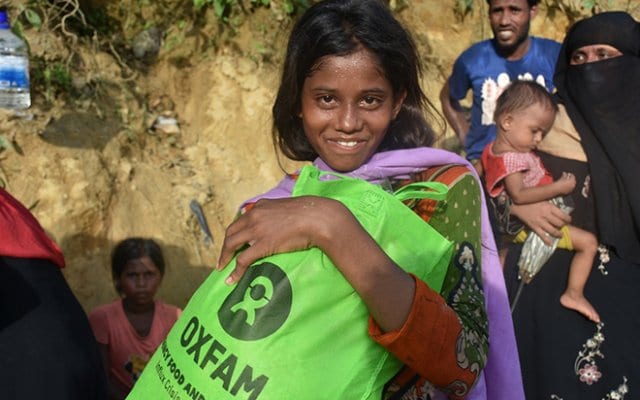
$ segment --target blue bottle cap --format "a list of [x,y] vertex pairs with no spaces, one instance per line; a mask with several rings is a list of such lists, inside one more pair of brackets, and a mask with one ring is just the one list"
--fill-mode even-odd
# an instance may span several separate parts
[[6,11],[2,10],[0,10],[0,29],[9,29],[10,27],[9,21],[8,20]]

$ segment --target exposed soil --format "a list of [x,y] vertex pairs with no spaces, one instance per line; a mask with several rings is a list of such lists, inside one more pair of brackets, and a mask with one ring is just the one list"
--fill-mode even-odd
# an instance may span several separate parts
[[[100,10],[111,19],[112,30],[106,38],[80,37],[75,41],[59,29],[38,29],[25,23],[24,34],[30,44],[32,57],[48,60],[41,69],[57,60],[70,60],[75,98],[55,93],[32,90],[33,105],[22,118],[7,112],[0,113],[0,134],[12,141],[16,148],[0,150],[0,179],[13,195],[29,207],[64,251],[67,264],[64,273],[86,311],[115,297],[110,275],[110,252],[116,242],[128,236],[138,235],[156,238],[163,248],[169,266],[159,296],[182,307],[215,264],[225,229],[243,200],[270,188],[283,176],[270,139],[270,109],[278,82],[279,65],[290,20],[281,10],[261,8],[234,18],[235,29],[223,28],[211,11],[196,13],[191,9],[191,2],[182,0],[109,2],[96,0],[83,2],[84,10]],[[455,57],[471,43],[489,36],[485,0],[475,0],[476,11],[462,21],[453,13],[453,1],[428,0],[415,2],[397,14],[413,30],[427,66],[424,86],[438,108],[437,95]],[[133,37],[150,25],[158,26],[163,40],[157,56],[149,60],[134,58]],[[543,14],[534,19],[533,33],[560,40],[568,21],[562,14],[549,17]],[[213,245],[207,245],[189,205],[193,198],[201,203],[213,234]],[[158,116],[176,119],[178,126],[169,124],[157,130],[152,127]],[[22,0],[8,2],[10,15],[18,16]],[[440,145],[455,147],[456,141],[446,132]],[[280,159],[286,170],[294,170],[298,164]]]

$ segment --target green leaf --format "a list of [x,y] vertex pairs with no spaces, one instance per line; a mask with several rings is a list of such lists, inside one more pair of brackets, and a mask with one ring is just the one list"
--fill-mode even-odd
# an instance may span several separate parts
[[226,6],[224,0],[214,0],[213,4],[214,8],[214,12],[217,17],[222,17],[224,13]]
[[194,7],[197,9],[199,9],[203,7],[209,0],[193,0]]
[[11,141],[4,136],[5,135],[0,134],[0,149],[15,150],[13,145]]
[[32,10],[27,8],[24,12],[25,12],[25,16],[28,22],[33,26],[39,30],[42,26],[42,21],[39,14],[36,12]]
[[295,6],[291,0],[287,0],[289,1],[285,1],[284,5],[284,9],[287,14],[292,14],[295,10]]

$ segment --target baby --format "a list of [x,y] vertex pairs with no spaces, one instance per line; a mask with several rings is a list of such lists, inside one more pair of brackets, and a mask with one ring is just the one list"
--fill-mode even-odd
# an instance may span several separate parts
[[[533,81],[516,81],[509,85],[497,100],[494,116],[496,124],[496,139],[485,147],[482,156],[482,162],[485,173],[486,188],[491,198],[496,198],[505,192],[515,204],[525,204],[543,201],[571,193],[576,185],[575,175],[565,172],[556,182],[543,166],[539,157],[532,152],[550,129],[555,119],[557,107],[552,97],[545,88]],[[576,310],[594,322],[600,322],[599,316],[595,309],[584,296],[583,290],[591,269],[598,245],[596,237],[591,233],[571,225],[566,225],[562,230],[563,235],[559,242],[558,247],[576,251],[570,266],[567,288],[560,298],[561,304],[570,309]],[[523,242],[529,232],[522,230],[515,237],[514,242]]]

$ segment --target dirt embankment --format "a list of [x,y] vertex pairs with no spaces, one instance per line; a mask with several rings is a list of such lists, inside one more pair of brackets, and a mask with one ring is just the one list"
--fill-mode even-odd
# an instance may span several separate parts
[[[182,307],[215,264],[226,225],[231,221],[240,202],[273,186],[282,175],[270,138],[270,110],[277,84],[282,50],[290,22],[281,10],[264,8],[240,16],[236,28],[222,27],[210,12],[195,14],[189,1],[166,0],[144,5],[138,1],[107,2],[96,0],[84,2],[85,10],[100,10],[112,28],[106,37],[86,35],[74,39],[57,26],[25,26],[24,34],[30,44],[32,57],[45,61],[33,67],[52,69],[56,62],[70,67],[74,98],[64,97],[62,93],[33,92],[34,104],[26,118],[16,118],[4,112],[0,117],[0,134],[14,142],[15,148],[0,151],[0,178],[10,192],[32,210],[46,230],[61,245],[66,257],[65,275],[86,310],[115,298],[110,276],[109,253],[116,242],[128,236],[138,235],[156,238],[163,248],[169,266],[159,296]],[[455,57],[471,43],[489,36],[485,0],[474,2],[475,11],[462,20],[453,13],[453,2],[429,1],[413,2],[398,14],[414,32],[427,69],[424,80],[425,89],[438,108],[437,95]],[[153,25],[159,29],[161,41],[158,54],[150,60],[135,59],[135,36]],[[561,14],[548,18],[544,12],[534,20],[533,33],[548,37],[561,39],[568,20]],[[201,203],[213,234],[213,245],[207,245],[188,204],[194,199]],[[9,2],[10,14],[25,19],[21,1]],[[164,126],[152,128],[159,115],[169,118]],[[293,170],[297,164],[283,160],[286,169]]]

